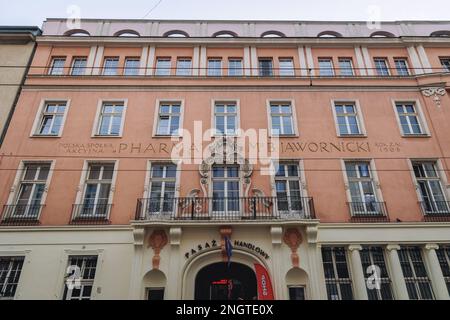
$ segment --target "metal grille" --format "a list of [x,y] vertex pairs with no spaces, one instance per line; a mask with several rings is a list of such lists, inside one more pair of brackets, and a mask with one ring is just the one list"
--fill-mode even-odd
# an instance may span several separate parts
[[24,261],[24,257],[0,257],[0,299],[13,299],[15,295],[23,265]]
[[[66,280],[63,299],[66,300],[90,300],[92,292],[96,271],[98,256],[70,256],[68,266],[73,268],[70,274],[68,274],[66,279],[79,280],[79,285],[76,285],[72,288],[70,288]],[[77,279],[77,275],[81,276]],[[74,271],[76,268],[77,272]]]
[[363,270],[365,273],[365,280],[366,284],[369,276],[373,274],[369,271],[371,266],[376,266],[380,268],[380,274],[378,275],[380,283],[379,290],[378,288],[370,289],[367,285],[367,291],[369,300],[393,300],[393,296],[391,286],[391,281],[387,269],[384,257],[383,248],[379,247],[364,247],[360,253]]
[[436,251],[438,258],[446,284],[449,293],[450,295],[450,246],[444,246],[442,247],[441,247],[437,250]]
[[326,286],[328,298],[330,300],[353,300],[352,281],[348,266],[345,247],[322,247],[322,255]]

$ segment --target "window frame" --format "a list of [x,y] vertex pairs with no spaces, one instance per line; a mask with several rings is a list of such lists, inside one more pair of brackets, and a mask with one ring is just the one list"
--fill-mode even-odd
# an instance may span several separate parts
[[[369,277],[364,268],[364,263],[362,255],[365,249],[367,250],[369,259],[371,264],[369,265],[375,265],[374,253],[374,249],[378,249],[382,251],[381,252],[383,259],[385,270],[386,268],[387,277],[383,277],[382,278],[380,274],[380,279],[382,283],[389,283],[389,287],[392,300],[395,300],[395,296],[392,278],[391,275],[391,271],[389,267],[388,259],[386,257],[385,247],[375,244],[367,245],[362,246],[362,249],[360,253],[361,257],[361,265],[363,269],[364,279],[366,284]],[[380,290],[375,288],[371,290],[375,290],[378,300],[388,300],[383,298],[381,292],[381,287]],[[369,289],[366,285],[366,290],[369,291]],[[366,293],[369,295],[369,292]]]
[[30,256],[31,250],[1,250],[0,253],[0,258],[23,258],[23,262],[20,275],[16,287],[14,296],[5,298],[0,297],[0,301],[11,300],[15,300],[17,296],[21,294],[23,283],[21,280],[22,276],[23,273],[27,271],[27,265],[29,268],[30,262]]
[[[367,133],[363,115],[359,99],[332,99],[331,104],[337,137],[344,138],[367,137]],[[356,134],[341,134],[339,129],[338,120],[338,115],[336,111],[336,104],[351,104],[355,107],[357,122],[360,133]]]
[[[233,77],[241,77],[244,75],[243,64],[243,58],[236,58],[238,57],[232,58],[234,57],[229,57],[227,61],[228,65],[227,75]],[[240,68],[231,68],[230,66],[230,62],[232,61],[240,61]],[[238,74],[231,74],[230,70],[239,70]]]
[[[31,130],[29,137],[36,138],[58,138],[62,137],[67,117],[71,102],[71,99],[49,99],[43,98],[45,99],[41,99]],[[59,133],[55,135],[43,134],[39,134],[38,131],[42,122],[45,109],[48,104],[57,103],[63,103],[64,101],[66,105],[65,110],[61,124],[60,128]]]
[[[75,56],[73,58],[72,56],[72,61],[70,71],[70,75],[73,76],[81,76],[86,75],[87,69],[88,56]],[[78,60],[84,60],[85,62],[85,64],[83,68],[84,69],[82,73],[80,74],[74,74],[74,70],[78,69],[77,68],[82,69],[78,67],[76,68],[75,67],[75,62]]]
[[[176,66],[175,75],[179,77],[188,77],[192,76],[193,70],[193,61],[191,57],[177,57],[176,62]],[[189,68],[182,68],[178,65],[183,61],[189,61]]]
[[[318,76],[321,77],[334,77],[336,74],[333,59],[332,57],[319,57],[317,58],[318,68]],[[321,62],[322,61],[328,61],[330,64],[330,68],[321,68],[320,64]],[[321,73],[325,70],[331,70],[331,73],[329,74],[323,74]]]
[[[355,70],[353,60],[351,57],[338,57],[339,72],[339,76],[348,77],[356,76],[355,75]],[[345,60],[350,62],[350,69],[341,67],[341,62]],[[350,70],[351,74],[342,74],[342,70]]]
[[[292,137],[299,137],[299,130],[297,117],[297,113],[294,99],[274,99],[268,98],[270,99],[266,99],[266,106],[268,121],[268,131],[269,137],[287,138]],[[290,103],[291,109],[292,119],[293,133],[291,134],[280,134],[276,135],[272,133],[272,126],[271,105],[274,104],[282,104],[285,103]]]
[[[125,76],[139,76],[140,74],[141,69],[140,68],[141,58],[137,56],[127,56],[124,61],[123,74]],[[137,61],[137,67],[129,68],[127,68],[127,62],[129,62],[130,61]],[[131,71],[133,73],[127,73]]]
[[[172,211],[167,212],[163,210],[164,207],[163,200],[160,200],[160,210],[157,212],[149,212],[146,207],[145,210],[146,214],[151,214],[156,216],[167,215],[171,216],[172,214],[176,213],[177,203],[175,199],[179,197],[181,171],[180,167],[181,161],[165,160],[157,159],[159,160],[148,160],[147,163],[146,179],[144,183],[144,188],[143,199],[151,199],[152,186],[154,181],[164,183],[164,192],[166,182],[175,182],[174,193],[173,199],[174,199]],[[167,166],[171,164],[175,166],[176,173],[174,178],[168,177],[164,177],[156,178],[152,177],[152,171],[154,166],[163,165]],[[161,193],[164,198],[165,191],[164,194],[161,189]]]
[[[48,75],[53,76],[62,76],[66,75],[66,73],[65,67],[67,60],[67,56],[52,56],[51,59],[49,68],[48,73]],[[61,60],[63,61],[63,65],[62,67],[58,67],[57,69],[61,69],[61,73],[54,73],[55,66],[54,65],[54,64],[56,60]]]
[[[181,138],[182,136],[182,132],[184,129],[183,120],[184,122],[185,101],[184,99],[176,98],[172,99],[156,99],[154,114],[153,128],[152,137],[157,138],[163,138],[174,137]],[[165,104],[163,103],[172,104],[179,103],[180,105],[180,116],[179,123],[178,134],[168,134],[166,135],[158,134],[159,117],[160,113],[159,112],[161,104]]]
[[[228,99],[212,99],[211,102],[211,127],[212,131],[211,133],[211,137],[236,137],[240,136],[241,127],[240,124],[240,99],[230,99],[226,98]],[[236,108],[236,114],[235,112],[236,117],[235,122],[235,133],[233,134],[218,134],[216,130],[216,114],[215,109],[216,105],[222,103],[226,105],[229,104],[234,104]]]
[[[294,58],[292,57],[278,57],[278,67],[279,65],[278,71],[278,75],[281,77],[295,77],[295,69]],[[282,62],[287,62],[288,60],[291,64],[291,66],[287,68],[282,68],[281,66]],[[283,74],[283,72],[287,72],[289,74]]]
[[[445,57],[439,57],[439,59],[443,72],[450,72],[450,57],[443,56]],[[447,61],[448,63],[448,67],[446,67],[444,61]]]
[[[411,75],[411,69],[409,66],[408,59],[405,57],[394,57],[394,61],[395,69],[398,77],[399,76],[405,77]],[[397,62],[398,62],[401,61],[405,63],[406,73],[407,74],[400,74],[402,73],[398,70],[402,70],[397,66]]]
[[[96,261],[95,270],[95,274],[93,279],[87,279],[87,280],[82,277],[80,280],[81,290],[84,288],[84,286],[88,284],[92,287],[91,293],[89,297],[89,299],[82,299],[83,296],[81,291],[80,292],[80,298],[76,299],[72,299],[72,297],[73,289],[71,289],[67,288],[67,296],[66,294],[65,296],[66,292],[65,288],[64,288],[62,300],[70,300],[74,301],[79,300],[92,300],[92,298],[94,291],[94,285],[97,274],[97,269],[99,262],[99,256],[97,255],[88,255],[84,254],[82,255],[69,255],[67,261],[67,267],[72,266],[70,263],[71,259],[74,258],[83,259],[83,266],[85,267],[84,259],[87,258],[91,258],[91,259],[95,257]],[[83,273],[84,269],[79,270]]]
[[[172,74],[172,58],[170,57],[156,57],[155,62],[155,70],[154,75],[157,77],[162,76],[160,77],[165,77],[173,75]],[[168,68],[163,68],[158,66],[158,63],[164,61],[168,62]],[[167,70],[167,74],[160,74],[161,70]]]
[[[374,57],[373,60],[374,67],[376,75],[377,76],[384,77],[393,75],[390,69],[389,61],[387,57]],[[377,61],[379,60],[383,60],[385,64],[385,69],[386,67],[387,74],[380,74],[380,70],[377,66]]]
[[[120,74],[119,69],[120,61],[120,57],[118,56],[108,56],[103,58],[102,72],[102,76],[117,76]],[[114,69],[114,74],[107,74],[106,71],[107,69],[110,70],[112,68],[107,68],[106,65],[106,64],[108,60],[113,60],[117,61],[117,64],[115,68]]]
[[[420,137],[429,137],[431,136],[423,110],[420,101],[417,99],[391,99],[393,109],[401,137],[406,138],[411,137],[415,138]],[[413,133],[409,134],[403,132],[403,129],[400,118],[400,115],[397,110],[397,104],[401,104],[403,105],[408,104],[412,104],[414,107],[417,115],[417,119],[420,127],[423,133],[417,134]]]
[[[274,62],[272,57],[258,57],[258,76],[261,77],[273,77],[274,75]],[[262,66],[261,68],[261,62],[264,61],[270,61],[270,68],[263,69],[266,70],[267,71],[268,69],[269,73],[268,74],[264,74],[263,70]]]
[[[208,57],[207,62],[207,76],[210,77],[219,77],[223,76],[223,62],[222,58],[210,57]],[[213,61],[217,62],[218,61],[220,66],[219,67],[218,69],[217,67],[211,68],[210,66],[210,62],[214,62]]]
[[[327,300],[334,301],[332,300],[338,301],[343,301],[341,289],[339,283],[350,284],[352,299],[355,299],[355,291],[352,271],[351,268],[351,261],[349,258],[348,249],[344,246],[336,245],[334,246],[322,246],[321,255],[322,267],[322,271],[324,276],[325,284],[325,291],[327,295]],[[329,293],[327,289],[327,280],[325,272],[325,266],[323,256],[323,249],[330,248],[331,250],[331,254],[333,267],[333,271],[334,277],[332,278],[328,278],[330,282],[335,283],[337,290],[339,298],[338,300],[333,299],[329,299]],[[348,278],[340,278],[337,271],[336,257],[334,249],[343,249],[345,257],[348,276]]]
[[[127,97],[123,99],[100,99],[97,105],[96,116],[95,114],[94,123],[91,134],[91,138],[122,138],[123,134],[128,101]],[[101,127],[101,117],[104,105],[109,103],[114,104],[118,104],[123,103],[123,109],[121,123],[119,133],[118,135],[113,135],[109,134],[105,135],[100,134],[99,131]]]

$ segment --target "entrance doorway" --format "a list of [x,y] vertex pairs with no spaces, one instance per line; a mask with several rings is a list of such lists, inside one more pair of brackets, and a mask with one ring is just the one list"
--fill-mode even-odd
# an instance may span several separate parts
[[257,300],[257,287],[256,276],[254,270],[243,264],[232,262],[228,267],[228,264],[224,262],[219,262],[207,266],[201,269],[198,273],[195,280],[195,300]]

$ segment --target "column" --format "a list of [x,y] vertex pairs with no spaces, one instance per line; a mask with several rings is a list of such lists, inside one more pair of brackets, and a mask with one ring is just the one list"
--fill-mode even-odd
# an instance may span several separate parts
[[424,252],[425,260],[429,270],[429,274],[432,284],[433,291],[436,299],[441,300],[448,300],[450,299],[441,267],[440,266],[436,251],[440,247],[436,244],[426,244],[424,248]]
[[[304,52],[304,48],[303,46],[299,46],[298,49],[299,60],[300,66],[300,72],[299,72],[301,76],[307,76],[308,74],[306,59],[305,53]],[[298,72],[295,73],[298,75]]]
[[101,65],[103,58],[104,46],[99,46],[97,50],[94,62],[94,68],[92,73],[93,75],[97,75],[101,74]]
[[310,73],[308,73],[312,76],[315,76],[314,62],[312,54],[312,51],[310,46],[306,46],[305,48],[307,64],[309,69],[310,69]]
[[358,72],[355,72],[355,74],[359,74],[363,76],[366,76],[367,74],[365,67],[363,56],[361,50],[362,49],[358,46],[356,46],[354,47],[356,59],[356,68]]
[[400,245],[387,245],[386,249],[387,251],[387,258],[391,273],[390,277],[392,281],[394,295],[397,300],[409,300],[409,297],[406,285],[404,280],[400,262],[398,254],[398,250],[400,250]]
[[146,65],[148,57],[149,47],[147,46],[143,46],[142,49],[140,61],[140,64],[139,75],[145,75],[146,73]]
[[360,254],[360,250],[363,248],[359,245],[351,245],[347,248],[350,252],[350,260],[352,273],[352,277],[354,285],[355,293],[354,291],[354,296],[356,300],[368,300],[366,285],[364,276],[364,272],[362,266]]
[[155,55],[156,47],[154,46],[150,46],[149,49],[148,53],[148,57],[146,65],[146,75],[153,75],[154,73],[155,59]]
[[92,75],[95,58],[97,50],[97,46],[92,46],[90,49],[89,55],[87,59],[86,66],[85,75]]
[[205,46],[201,46],[200,49],[200,56],[199,75],[202,76],[206,76],[207,58],[207,50]]
[[244,46],[244,57],[243,61],[244,69],[244,74],[245,76],[249,76],[251,75],[250,66],[251,68],[250,57],[250,47],[246,46],[245,48]]
[[361,47],[362,52],[364,61],[366,66],[368,75],[371,76],[375,75],[375,72],[374,72],[372,63],[369,52],[367,47]]
[[423,72],[422,64],[421,63],[418,55],[414,46],[408,46],[407,49],[412,66],[415,74],[422,74]]
[[259,75],[259,71],[257,51],[256,47],[252,46],[250,47],[251,65],[251,74],[255,76]]
[[192,74],[193,76],[197,76],[199,75],[200,59],[200,46],[195,46],[193,50],[193,55],[192,68],[193,66]]

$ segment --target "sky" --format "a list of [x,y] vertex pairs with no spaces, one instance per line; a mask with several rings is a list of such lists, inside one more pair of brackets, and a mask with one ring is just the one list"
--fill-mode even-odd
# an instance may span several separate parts
[[65,18],[73,16],[79,10],[81,18],[165,19],[183,19],[264,20],[361,20],[365,21],[418,20],[450,20],[450,0],[444,0],[328,0],[124,0],[0,0],[0,25],[32,25],[41,26],[45,18]]

